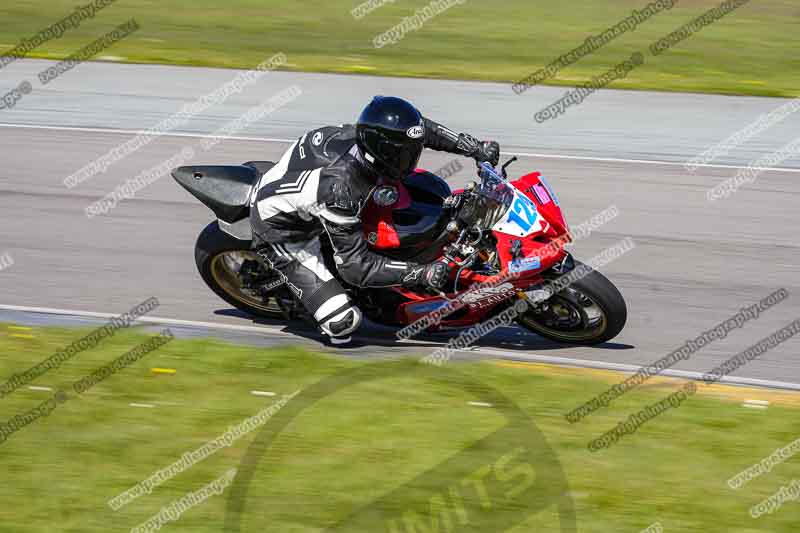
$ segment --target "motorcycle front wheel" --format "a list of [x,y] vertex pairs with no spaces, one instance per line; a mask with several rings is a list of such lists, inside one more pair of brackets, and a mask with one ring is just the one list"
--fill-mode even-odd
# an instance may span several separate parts
[[624,299],[614,284],[599,272],[592,270],[587,275],[573,282],[566,288],[550,297],[547,301],[530,308],[516,320],[525,328],[539,335],[558,342],[579,345],[594,345],[606,342],[617,336],[623,329],[627,319],[627,308]]

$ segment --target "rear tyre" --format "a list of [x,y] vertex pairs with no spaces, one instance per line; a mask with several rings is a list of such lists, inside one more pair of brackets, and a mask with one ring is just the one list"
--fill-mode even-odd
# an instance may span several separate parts
[[[283,319],[284,315],[272,297],[265,297],[255,288],[243,287],[241,272],[243,268],[258,271],[256,256],[250,249],[251,242],[237,239],[221,230],[216,220],[207,226],[198,237],[195,248],[195,261],[201,277],[211,290],[232,306],[253,316],[274,319]],[[260,271],[265,277],[265,282],[267,274],[260,267]]]
[[539,306],[531,308],[518,318],[518,323],[527,329],[544,337],[558,342],[581,345],[596,345],[607,341],[617,336],[623,329],[627,319],[627,308],[624,299],[614,284],[599,272],[591,270],[589,274],[574,282]]

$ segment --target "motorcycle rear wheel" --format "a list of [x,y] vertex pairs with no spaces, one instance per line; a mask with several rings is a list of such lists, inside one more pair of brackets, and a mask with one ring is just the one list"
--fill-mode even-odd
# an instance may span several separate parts
[[564,289],[547,300],[544,305],[528,309],[517,321],[521,326],[541,336],[558,342],[579,345],[596,345],[612,339],[622,331],[627,319],[627,305],[615,285],[599,272],[592,270],[589,274],[574,282]]
[[237,239],[221,230],[215,220],[207,226],[198,237],[195,247],[195,259],[197,268],[203,280],[210,289],[228,303],[250,315],[257,317],[275,319],[283,319],[284,315],[273,297],[266,300],[250,290],[243,288],[239,271],[245,261],[256,261],[255,256],[250,249],[250,242]]

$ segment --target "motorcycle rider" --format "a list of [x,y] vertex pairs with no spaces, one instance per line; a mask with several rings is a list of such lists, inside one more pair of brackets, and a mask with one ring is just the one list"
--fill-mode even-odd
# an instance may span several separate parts
[[337,272],[343,281],[357,287],[382,287],[402,285],[409,288],[441,288],[449,277],[447,263],[439,262],[424,265],[394,260],[371,251],[363,234],[360,216],[366,201],[377,187],[399,182],[415,169],[423,148],[445,151],[475,158],[479,162],[487,161],[496,166],[499,158],[499,144],[493,141],[479,141],[465,133],[457,134],[440,124],[426,118],[410,103],[400,98],[376,96],[364,109],[355,126],[324,127],[307,132],[287,150],[278,163],[261,177],[251,201],[251,220],[254,250],[274,269],[278,271],[289,289],[311,315],[332,344],[342,344],[350,341],[350,335],[360,326],[362,312],[350,301],[345,290],[325,265],[321,251],[320,238],[330,238]]

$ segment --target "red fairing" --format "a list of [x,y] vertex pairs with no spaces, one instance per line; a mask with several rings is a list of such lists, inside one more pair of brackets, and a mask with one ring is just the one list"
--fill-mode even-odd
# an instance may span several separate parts
[[544,185],[540,179],[541,174],[538,172],[534,172],[521,177],[518,181],[511,182],[515,187],[524,193],[527,197],[535,202],[538,211],[553,228],[552,236],[562,235],[568,232],[568,226],[566,222],[561,209],[549,188]]
[[545,222],[541,230],[522,238],[497,231],[492,231],[498,242],[497,250],[503,269],[509,269],[512,261],[511,250],[513,243],[518,240],[521,242],[521,257],[530,260],[539,260],[539,265],[536,269],[525,270],[519,273],[520,277],[524,279],[530,279],[537,276],[539,272],[549,269],[564,258],[563,246],[571,241],[562,211],[552,193],[540,180],[540,173],[536,172],[525,175],[511,184],[534,203],[538,214]]
[[[541,179],[540,173],[534,171],[510,183],[536,207],[537,229],[522,237],[491,230],[497,241],[496,247],[502,270],[493,276],[467,269],[462,269],[457,285],[455,268],[451,273],[451,278],[445,288],[447,298],[400,287],[389,288],[402,300],[391,314],[398,325],[408,325],[431,313],[444,313],[430,329],[460,328],[485,321],[497,306],[543,281],[540,273],[551,268],[565,257],[563,246],[571,241],[566,221],[553,191]],[[413,208],[415,204],[410,192],[403,184],[397,184],[398,200],[391,206],[378,206],[373,197],[369,199],[362,213],[365,234],[373,249],[397,252],[401,249],[401,236],[393,223],[394,210]],[[519,240],[521,253],[516,259],[511,257],[511,247]],[[459,195],[461,189],[451,192]]]

